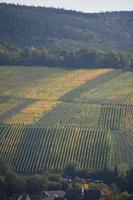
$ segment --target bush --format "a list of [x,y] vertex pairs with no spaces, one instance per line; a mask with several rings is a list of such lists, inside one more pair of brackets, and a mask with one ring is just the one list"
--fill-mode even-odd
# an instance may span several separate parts
[[0,176],[0,191],[4,190],[5,186],[5,178],[2,176]]

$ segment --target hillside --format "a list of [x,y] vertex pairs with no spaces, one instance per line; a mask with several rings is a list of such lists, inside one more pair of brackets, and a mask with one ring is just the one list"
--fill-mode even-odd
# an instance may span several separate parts
[[16,171],[20,173],[32,173],[46,170],[53,171],[62,171],[68,163],[76,163],[80,170],[101,170],[105,168],[113,169],[117,166],[118,170],[125,171],[133,166],[133,112],[133,95],[132,91],[133,79],[133,72],[129,71],[108,69],[90,69],[68,70],[60,68],[38,67],[0,67],[0,154],[0,158],[7,161],[12,167]]
[[81,48],[87,48],[101,50],[108,52],[113,51],[119,51],[127,53],[133,53],[133,12],[114,12],[87,14],[79,12],[73,11],[69,11],[61,9],[34,7],[30,7],[0,3],[0,41],[10,42],[19,47],[23,47],[37,46],[46,47],[52,49],[58,49],[77,50]]

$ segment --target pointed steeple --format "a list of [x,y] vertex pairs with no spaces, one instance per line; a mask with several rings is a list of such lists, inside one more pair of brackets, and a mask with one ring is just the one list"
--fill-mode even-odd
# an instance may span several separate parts
[[82,186],[81,193],[82,191],[82,196],[84,196],[84,188]]

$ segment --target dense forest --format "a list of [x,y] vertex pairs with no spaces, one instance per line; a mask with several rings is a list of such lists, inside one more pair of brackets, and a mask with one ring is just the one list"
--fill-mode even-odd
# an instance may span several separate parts
[[110,68],[108,67],[117,68],[130,69],[130,71],[133,67],[133,56],[130,54],[124,54],[119,52],[117,53],[113,52],[109,52],[107,53],[102,51],[98,51],[93,49],[82,49],[72,52],[74,51],[58,50],[51,50],[45,47],[27,47],[23,49],[15,46],[10,43],[2,42],[0,42],[0,65],[18,65],[31,66],[35,66],[39,65],[41,66],[45,65],[50,66],[59,66],[67,68],[93,68]]
[[133,20],[132,22],[133,12],[116,12],[96,13],[92,14],[53,8],[37,7],[32,7],[1,3],[0,6],[0,65],[44,65],[70,67],[100,67],[127,68],[132,68],[133,64]]
[[30,46],[43,46],[54,49],[61,49],[76,50],[82,48],[88,48],[107,51],[121,51],[127,53],[133,53],[133,12],[111,12],[101,13],[87,14],[79,12],[73,11],[69,11],[61,9],[34,7],[30,7],[17,5],[7,4],[0,4],[0,37],[2,41],[11,42],[17,46],[21,47]]

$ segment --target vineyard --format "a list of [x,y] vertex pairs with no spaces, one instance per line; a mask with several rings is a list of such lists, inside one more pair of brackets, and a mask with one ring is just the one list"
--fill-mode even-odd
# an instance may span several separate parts
[[70,163],[76,163],[79,169],[94,170],[100,170],[106,167],[113,168],[117,165],[119,169],[124,170],[133,167],[133,90],[133,72],[127,71],[107,69],[83,70],[67,70],[58,68],[36,67],[1,67],[0,70],[0,147],[0,157],[8,162],[15,171],[23,173],[31,173],[43,170],[58,171],[63,170],[66,165]]

